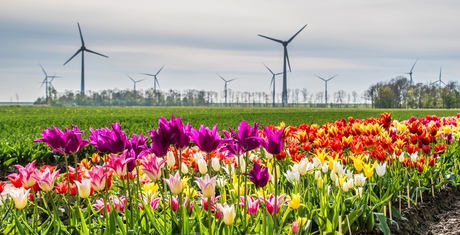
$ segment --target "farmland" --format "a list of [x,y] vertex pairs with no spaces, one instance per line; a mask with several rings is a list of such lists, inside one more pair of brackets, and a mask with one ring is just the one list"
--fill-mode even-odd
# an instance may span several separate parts
[[[315,124],[323,124],[352,116],[356,119],[365,119],[371,117],[379,117],[381,113],[388,112],[393,113],[393,119],[400,120],[408,119],[412,116],[421,117],[428,115],[447,116],[457,115],[458,110],[411,110],[357,109],[313,109],[291,108],[218,108],[196,107],[58,107],[11,106],[2,106],[0,110],[0,170],[14,164],[23,164],[35,159],[50,162],[57,160],[45,144],[31,142],[41,136],[41,131],[47,128],[55,126],[61,129],[75,125],[84,131],[83,138],[89,137],[89,128],[110,127],[111,123],[118,122],[128,135],[141,133],[146,134],[149,130],[157,128],[157,122],[160,117],[170,118],[172,114],[181,117],[184,123],[189,123],[196,128],[203,124],[210,127],[218,123],[220,131],[230,127],[236,128],[243,119],[249,123],[260,122],[260,125],[277,125],[283,121],[286,125]],[[91,148],[81,154],[90,154]]]

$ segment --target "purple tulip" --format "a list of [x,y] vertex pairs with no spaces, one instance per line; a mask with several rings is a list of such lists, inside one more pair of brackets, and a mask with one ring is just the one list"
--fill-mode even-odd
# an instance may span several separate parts
[[225,129],[223,132],[226,139],[224,142],[228,144],[221,150],[227,150],[231,153],[238,156],[244,153],[260,147],[263,139],[259,137],[258,128],[259,123],[257,121],[252,128],[248,123],[243,120],[238,127],[238,133],[236,133],[231,127],[228,133]]
[[266,186],[266,185],[270,179],[270,174],[269,176],[268,168],[262,168],[256,161],[253,168],[248,175],[247,175],[254,184],[258,187],[262,187]]
[[170,136],[170,144],[176,146],[177,149],[183,149],[189,146],[190,140],[189,133],[191,129],[190,123],[188,123],[185,127],[180,117],[175,118],[173,114],[170,121],[169,120]]
[[142,152],[142,155],[153,153],[158,157],[162,157],[166,156],[170,143],[167,138],[166,139],[162,129],[156,129],[158,130],[153,130],[149,131],[150,137],[152,141],[149,148]]
[[128,148],[129,142],[128,138],[125,133],[121,129],[120,123],[112,123],[112,130],[105,128],[97,129],[95,130],[90,128],[91,137],[90,135],[90,143],[95,147],[97,151],[104,153],[110,153],[117,154],[121,153]]
[[283,138],[284,128],[281,129],[277,131],[273,131],[268,127],[264,127],[264,133],[266,137],[266,139],[262,141],[262,145],[268,153],[275,155],[276,155],[280,154],[283,150],[283,145],[284,143]]
[[34,142],[43,142],[52,148],[54,152],[60,153],[66,155],[71,155],[77,153],[86,146],[90,142],[87,140],[82,140],[81,135],[84,131],[79,130],[77,126],[73,126],[70,130],[65,127],[65,132],[61,131],[59,128],[55,127],[43,130],[42,133],[42,138],[35,139]]
[[142,152],[146,150],[146,139],[141,133],[139,137],[135,134],[134,133],[128,143],[128,153],[127,157],[132,159],[133,157],[134,161],[130,161],[127,166],[128,168],[128,172],[130,172],[135,168],[136,164],[136,160],[138,159]]
[[207,153],[210,153],[217,149],[222,145],[223,141],[220,136],[218,132],[218,125],[216,124],[211,130],[203,125],[201,125],[199,129],[196,129],[192,128],[190,132],[190,137],[201,150]]

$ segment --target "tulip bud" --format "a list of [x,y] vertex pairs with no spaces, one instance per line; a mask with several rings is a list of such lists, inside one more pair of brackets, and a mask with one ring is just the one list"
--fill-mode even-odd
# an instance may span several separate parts
[[220,166],[219,159],[215,157],[210,159],[212,159],[212,166],[213,170],[217,172],[218,171],[220,170]]
[[198,165],[199,170],[202,175],[203,173],[203,175],[207,173],[207,166],[206,161],[202,158],[200,158],[197,163]]
[[188,174],[188,169],[187,165],[183,162],[181,164],[181,172],[184,174]]
[[296,221],[295,220],[292,224],[291,230],[293,234],[297,234],[299,231],[299,223]]
[[174,166],[176,161],[174,155],[175,154],[171,151],[168,151],[167,156],[167,164],[169,167],[173,167]]

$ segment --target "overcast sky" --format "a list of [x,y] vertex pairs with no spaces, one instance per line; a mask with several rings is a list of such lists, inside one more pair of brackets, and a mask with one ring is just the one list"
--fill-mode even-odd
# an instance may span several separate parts
[[[137,90],[146,90],[153,87],[153,79],[140,73],[155,73],[165,64],[158,77],[161,91],[195,89],[223,92],[224,83],[217,74],[227,79],[239,78],[227,84],[228,88],[237,91],[263,91],[270,92],[269,87],[272,76],[262,62],[275,72],[282,72],[283,58],[283,48],[281,44],[256,36],[260,34],[286,41],[306,24],[305,28],[288,46],[292,72],[288,74],[288,89],[307,88],[309,93],[324,91],[324,83],[316,75],[326,78],[339,74],[328,83],[328,93],[332,94],[339,90],[361,94],[373,84],[407,74],[418,57],[419,59],[413,71],[414,82],[429,83],[437,80],[442,65],[442,81],[457,81],[460,75],[460,0],[381,0],[315,1],[243,0],[221,1],[210,0],[174,1],[138,0],[134,1],[114,0],[108,1],[84,0],[74,1],[52,0],[29,1],[17,0],[1,0],[0,7],[0,101],[16,101],[16,94],[20,101],[32,101],[45,96],[45,87],[39,88],[44,78],[39,62],[48,74],[60,76],[52,82],[59,93],[68,90],[79,92],[81,75],[81,54],[64,64],[81,46],[77,23],[79,22],[87,48],[110,57],[106,58],[85,52],[85,90],[99,91],[107,89],[133,89],[133,83],[126,75],[138,80],[147,78],[137,84]],[[276,92],[282,91],[282,75],[276,78]]]

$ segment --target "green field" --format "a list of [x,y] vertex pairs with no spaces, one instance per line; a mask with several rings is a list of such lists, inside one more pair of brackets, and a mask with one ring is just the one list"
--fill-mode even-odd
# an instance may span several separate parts
[[41,137],[41,130],[54,126],[61,129],[75,125],[85,132],[83,136],[87,138],[89,134],[89,128],[111,127],[111,123],[119,122],[124,130],[128,135],[141,133],[146,134],[148,130],[156,129],[158,120],[162,116],[168,119],[173,115],[181,117],[184,123],[190,123],[194,128],[198,128],[202,124],[211,127],[219,123],[219,130],[229,129],[229,127],[236,128],[241,121],[245,120],[249,123],[260,122],[260,126],[272,124],[277,126],[280,122],[296,126],[303,123],[310,124],[322,124],[351,116],[357,119],[365,119],[371,117],[379,117],[381,113],[388,112],[393,113],[393,119],[402,120],[410,118],[411,116],[422,117],[426,115],[451,116],[458,114],[460,110],[401,110],[365,109],[339,109],[285,108],[220,108],[198,107],[45,107],[23,106],[0,106],[0,170],[12,164],[29,162],[33,159],[45,161],[53,161],[57,159],[51,154],[49,148],[41,143],[31,143],[35,139]]

